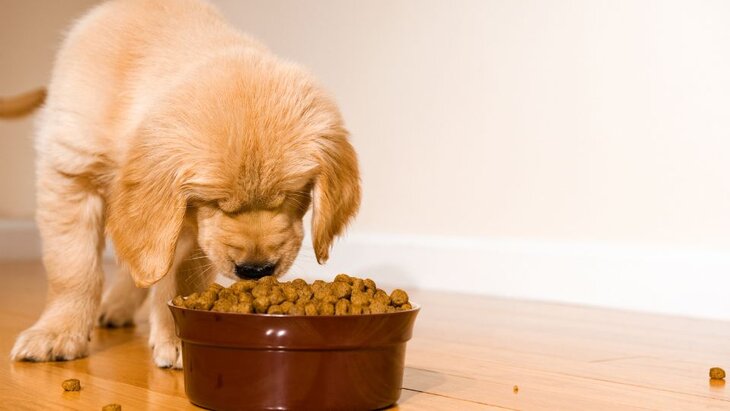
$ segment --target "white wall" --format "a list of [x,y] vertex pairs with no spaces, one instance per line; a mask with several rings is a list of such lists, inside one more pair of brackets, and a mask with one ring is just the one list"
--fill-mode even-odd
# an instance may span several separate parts
[[425,1],[350,1],[216,1],[234,24],[258,36],[278,53],[310,66],[340,101],[363,163],[365,199],[356,230],[575,240],[625,241],[729,248],[730,242],[730,164],[726,159],[730,146],[730,3],[719,1]]
[[[475,292],[704,315],[688,305],[702,303],[730,285],[725,273],[730,264],[730,162],[726,160],[730,147],[730,1],[657,1],[315,0],[215,0],[233,24],[261,39],[280,55],[310,67],[340,103],[362,163],[365,196],[361,213],[351,232],[371,239],[394,234],[407,243],[426,235],[452,245],[454,237],[478,244],[522,244],[516,258],[499,260],[500,250],[484,254],[499,266],[478,261],[478,253],[458,254],[474,260],[458,266],[477,282]],[[89,1],[35,2],[4,0],[0,39],[0,94],[21,91],[46,80],[57,31]],[[0,124],[0,217],[29,217],[32,213],[32,164],[27,121]],[[442,287],[441,283],[416,278],[435,278],[443,273],[388,254],[389,262],[377,266],[383,273],[428,287]],[[505,280],[510,273],[526,273],[537,290],[521,292],[519,281]],[[663,294],[655,303],[638,304],[641,294],[660,288]],[[584,247],[599,247],[601,258],[580,260]],[[539,254],[558,248],[555,261],[518,256]],[[681,298],[701,270],[709,275],[693,285],[691,298]],[[668,276],[662,276],[676,254],[684,256]],[[730,311],[730,303],[711,308],[711,315]],[[622,288],[634,283],[641,287],[622,296]],[[648,263],[626,264],[628,254]],[[444,259],[455,254],[429,252]]]

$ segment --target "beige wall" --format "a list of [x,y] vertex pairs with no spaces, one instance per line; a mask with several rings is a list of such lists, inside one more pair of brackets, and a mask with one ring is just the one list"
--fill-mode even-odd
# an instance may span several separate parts
[[[2,0],[0,7],[0,95],[13,95],[47,84],[55,50],[66,27],[87,8],[97,2],[90,0],[42,1],[38,0]],[[29,218],[33,215],[34,201],[33,165],[34,159],[32,142],[33,118],[12,121],[0,121],[0,218]]]
[[[340,102],[362,162],[365,198],[355,231],[417,233],[651,243],[730,248],[730,162],[726,161],[730,150],[730,3],[721,1],[501,1],[285,0],[215,1],[234,24],[262,39],[281,55],[309,66]],[[0,38],[0,93],[19,91],[45,81],[58,30],[88,1],[38,2],[4,0]],[[0,216],[30,216],[32,204],[31,158],[27,121],[15,124],[0,124]]]

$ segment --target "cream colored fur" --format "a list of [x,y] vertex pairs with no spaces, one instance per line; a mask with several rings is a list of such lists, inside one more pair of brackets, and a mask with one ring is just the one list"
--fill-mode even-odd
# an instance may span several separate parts
[[[71,359],[87,355],[89,337],[97,317],[103,325],[118,326],[128,324],[147,293],[134,287],[151,287],[150,340],[156,365],[181,368],[180,344],[166,302],[177,293],[188,293],[206,286],[217,272],[235,278],[235,264],[255,262],[276,263],[275,276],[286,273],[298,253],[303,236],[302,217],[313,204],[312,235],[318,261],[325,263],[331,245],[357,211],[360,199],[359,175],[356,157],[336,106],[305,70],[280,60],[260,44],[229,27],[214,8],[198,0],[116,0],[97,6],[72,27],[58,54],[46,104],[41,113],[37,133],[37,219],[43,241],[43,258],[48,274],[48,301],[40,320],[19,336],[11,353],[13,359],[41,361]],[[101,255],[107,233],[113,241],[123,271],[101,301],[103,277]]]

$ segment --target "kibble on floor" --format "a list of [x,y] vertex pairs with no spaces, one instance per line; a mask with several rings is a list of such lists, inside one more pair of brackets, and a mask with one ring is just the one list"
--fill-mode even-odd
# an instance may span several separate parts
[[80,385],[80,381],[77,379],[69,379],[62,382],[62,386],[65,391],[80,391],[81,387]]
[[709,370],[709,375],[711,379],[717,379],[715,380],[724,379],[726,375],[725,371],[721,368],[717,367],[714,367]]

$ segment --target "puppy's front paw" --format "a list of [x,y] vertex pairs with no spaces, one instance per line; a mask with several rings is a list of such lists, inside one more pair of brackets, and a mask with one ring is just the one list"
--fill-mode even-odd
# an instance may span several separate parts
[[153,344],[153,360],[156,365],[161,368],[167,368],[182,369],[182,354],[181,343],[179,339],[175,338],[170,340],[154,341]]
[[56,331],[40,327],[32,327],[19,335],[11,352],[11,359],[18,361],[61,361],[84,357],[88,354],[88,349],[89,335],[65,331]]

